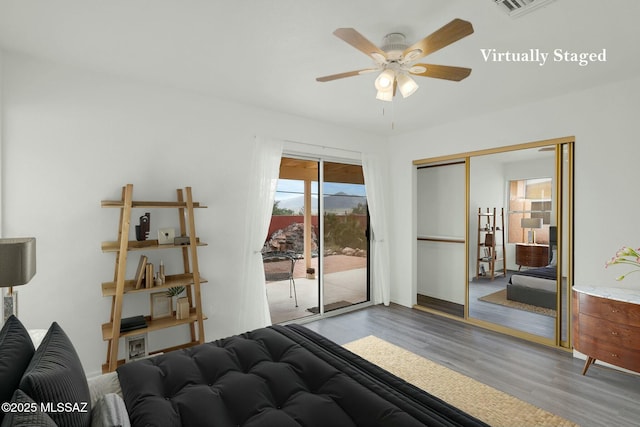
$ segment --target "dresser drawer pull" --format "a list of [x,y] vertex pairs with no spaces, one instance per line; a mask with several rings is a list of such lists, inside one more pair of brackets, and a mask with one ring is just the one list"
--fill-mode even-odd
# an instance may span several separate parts
[[610,355],[615,358],[619,357],[618,356],[617,354],[613,353]]
[[616,309],[612,309],[611,311],[612,313],[616,313],[620,311]]
[[619,335],[617,331],[611,331],[611,335],[617,336],[618,335]]

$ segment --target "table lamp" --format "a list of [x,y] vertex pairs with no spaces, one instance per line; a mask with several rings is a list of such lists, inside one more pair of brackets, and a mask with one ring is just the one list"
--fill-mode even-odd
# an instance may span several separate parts
[[528,243],[532,243],[535,244],[535,233],[534,229],[538,229],[542,228],[542,222],[543,224],[542,218],[521,218],[521,226],[523,229],[528,228],[530,229]]
[[36,242],[34,237],[27,238],[4,238],[0,239],[0,287],[4,288],[8,288],[8,292],[3,296],[3,320],[6,321],[12,314],[17,316],[17,293],[13,291],[13,287],[23,285],[28,283],[36,273]]

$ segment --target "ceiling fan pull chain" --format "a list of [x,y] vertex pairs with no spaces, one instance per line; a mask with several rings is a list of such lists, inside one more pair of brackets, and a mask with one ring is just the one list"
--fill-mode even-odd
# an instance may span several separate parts
[[391,130],[395,130],[395,103],[392,99],[391,106]]
[[[392,100],[389,105],[391,106],[391,120],[390,124],[391,126],[391,130],[395,130],[395,111],[394,104],[393,100]],[[386,116],[386,112],[385,105],[383,105],[382,108],[382,113],[383,117]]]

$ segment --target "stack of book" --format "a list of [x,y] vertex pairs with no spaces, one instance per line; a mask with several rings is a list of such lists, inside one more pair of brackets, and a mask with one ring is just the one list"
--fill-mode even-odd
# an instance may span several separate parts
[[147,325],[144,316],[140,315],[121,319],[120,332],[125,332],[138,329],[145,328]]
[[156,282],[154,266],[148,259],[146,255],[141,255],[138,266],[136,271],[135,282],[135,289],[146,288],[151,288],[155,286]]

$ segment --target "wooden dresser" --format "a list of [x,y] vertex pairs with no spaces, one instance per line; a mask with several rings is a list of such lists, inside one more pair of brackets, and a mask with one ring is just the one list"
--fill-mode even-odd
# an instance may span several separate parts
[[586,355],[587,359],[582,374],[586,374],[589,367],[598,360],[633,371],[640,372],[640,289],[603,288],[574,288],[573,293],[572,313],[573,331],[573,345],[576,350]]
[[521,267],[523,266],[528,267],[543,267],[549,264],[549,249],[548,245],[528,244],[516,244],[515,253],[515,263]]

